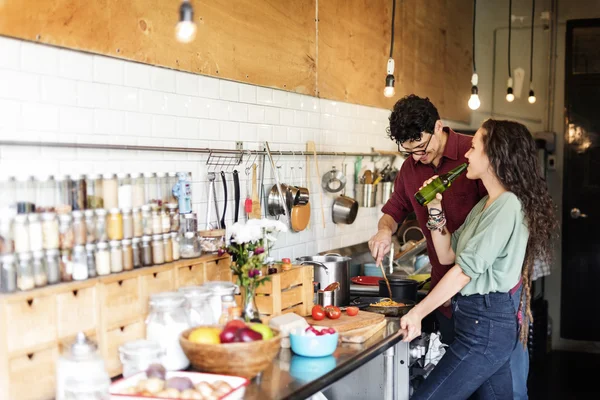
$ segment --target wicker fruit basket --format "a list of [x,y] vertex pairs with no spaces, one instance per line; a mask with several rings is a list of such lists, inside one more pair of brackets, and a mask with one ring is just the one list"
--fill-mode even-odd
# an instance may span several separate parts
[[273,330],[274,335],[273,339],[242,343],[212,344],[202,344],[189,341],[188,338],[191,332],[200,327],[195,327],[182,332],[180,339],[180,343],[185,354],[194,368],[200,371],[228,375],[242,376],[250,380],[268,367],[279,351],[281,342],[281,336],[278,330]]

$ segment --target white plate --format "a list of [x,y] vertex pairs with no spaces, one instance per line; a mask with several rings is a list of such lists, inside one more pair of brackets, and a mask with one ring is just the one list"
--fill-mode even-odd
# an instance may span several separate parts
[[[168,371],[166,374],[167,379],[174,377],[188,377],[195,385],[201,382],[205,382],[212,383],[221,380],[227,383],[234,389],[218,399],[237,400],[241,400],[244,396],[246,387],[249,383],[248,379],[242,377],[193,372]],[[109,391],[112,399],[117,400],[133,400],[164,399],[161,397],[145,397],[130,395],[120,394],[128,388],[137,386],[139,381],[147,378],[146,372],[141,372],[128,378],[124,378],[114,382],[110,386]]]

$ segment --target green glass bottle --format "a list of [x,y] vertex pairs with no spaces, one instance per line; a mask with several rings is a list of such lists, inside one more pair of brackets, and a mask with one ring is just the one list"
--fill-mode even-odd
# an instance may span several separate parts
[[452,182],[458,178],[467,168],[467,163],[464,163],[445,174],[439,176],[427,185],[417,192],[414,195],[419,204],[426,205],[434,199],[435,199],[437,193],[442,193],[451,186]]

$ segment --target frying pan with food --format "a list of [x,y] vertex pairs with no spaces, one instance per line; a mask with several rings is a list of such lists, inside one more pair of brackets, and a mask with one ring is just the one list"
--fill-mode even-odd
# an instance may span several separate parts
[[415,301],[403,299],[393,298],[392,300],[403,305],[399,306],[375,306],[371,305],[381,302],[383,300],[389,300],[389,298],[379,297],[360,297],[351,301],[350,305],[355,306],[366,311],[382,314],[388,317],[401,317],[407,313],[411,309],[416,305]]

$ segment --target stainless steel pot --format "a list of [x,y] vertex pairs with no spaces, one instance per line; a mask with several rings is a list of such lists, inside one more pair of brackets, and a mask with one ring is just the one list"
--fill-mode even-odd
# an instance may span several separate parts
[[339,306],[345,306],[349,304],[350,300],[350,275],[349,271],[351,258],[341,256],[338,254],[327,254],[323,256],[308,256],[300,257],[295,260],[301,264],[310,264],[314,266],[314,280],[320,284],[318,288],[323,289],[330,284],[334,282],[339,282],[340,286],[334,300],[334,305]]
[[344,195],[340,195],[342,196],[337,197],[333,204],[332,209],[332,219],[334,223],[352,224],[356,218],[359,206],[357,201],[354,199]]
[[[277,185],[273,185],[271,189],[268,194],[267,200],[269,215],[276,216],[285,214],[286,208],[281,202],[280,197],[278,190]],[[291,211],[294,204],[294,198],[287,184],[281,183],[280,185],[282,193],[284,197],[287,204],[287,209]]]

